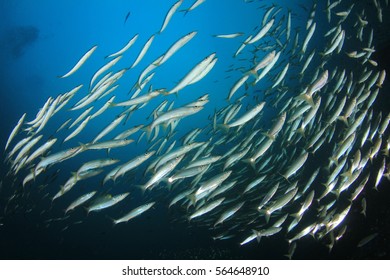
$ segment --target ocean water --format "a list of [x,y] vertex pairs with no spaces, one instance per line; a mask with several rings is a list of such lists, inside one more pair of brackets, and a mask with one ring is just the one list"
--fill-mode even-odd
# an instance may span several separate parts
[[[59,139],[51,149],[52,153],[88,143],[124,110],[120,107],[110,108],[89,123],[85,130],[66,143],[61,142],[75,128],[56,131],[69,117],[73,121],[91,105],[94,113],[108,101],[108,96],[80,110],[72,111],[71,106],[88,94],[91,76],[108,61],[107,56],[119,50],[138,33],[136,42],[111,69],[99,77],[97,81],[110,71],[118,71],[132,65],[147,40],[154,35],[152,44],[139,64],[129,70],[115,83],[119,85],[109,96],[115,96],[115,102],[126,101],[136,89],[136,82],[141,72],[166,51],[176,41],[190,32],[197,31],[195,37],[163,64],[155,69],[153,77],[143,90],[142,95],[150,89],[172,89],[196,65],[213,52],[218,60],[209,73],[201,80],[184,88],[176,94],[159,96],[133,112],[103,139],[108,140],[123,131],[137,125],[150,125],[150,113],[166,99],[176,109],[209,94],[209,101],[199,113],[182,118],[174,130],[161,128],[157,139],[148,141],[145,136],[136,144],[143,130],[131,136],[136,141],[127,146],[111,150],[87,151],[73,158],[49,167],[33,181],[23,185],[23,180],[35,166],[28,166],[15,174],[10,173],[10,162],[6,162],[7,152],[26,135],[20,132],[3,155],[1,166],[0,215],[0,254],[2,259],[285,259],[292,234],[286,232],[290,218],[279,234],[240,246],[241,242],[254,230],[259,230],[265,226],[263,214],[254,209],[269,188],[279,182],[287,189],[296,180],[300,191],[318,166],[322,169],[312,188],[318,196],[323,190],[323,183],[328,173],[329,152],[339,147],[345,127],[339,120],[334,129],[334,136],[309,157],[303,168],[287,181],[280,175],[297,152],[305,149],[306,138],[317,133],[329,116],[324,104],[331,94],[339,94],[335,102],[358,93],[359,82],[349,93],[346,89],[349,79],[356,81],[367,71],[379,72],[384,69],[390,74],[389,33],[390,9],[386,1],[380,1],[383,21],[379,21],[374,1],[342,1],[332,10],[330,24],[327,19],[325,1],[318,1],[315,7],[316,28],[305,53],[300,49],[308,32],[306,27],[314,1],[277,1],[268,19],[274,18],[273,27],[261,40],[246,46],[238,56],[234,55],[245,39],[260,32],[263,18],[273,5],[273,1],[208,0],[188,13],[179,10],[191,7],[193,1],[185,0],[161,34],[157,34],[168,11],[176,1],[137,0],[131,1],[39,1],[1,1],[0,32],[1,63],[0,72],[1,89],[0,116],[1,125],[0,146],[5,147],[9,135],[24,112],[30,122],[49,97],[55,97],[83,84],[68,105],[51,118],[42,131],[43,138],[36,148],[51,138]],[[85,162],[105,158],[119,159],[122,164],[143,153],[157,141],[168,140],[164,150],[175,141],[178,148],[183,137],[195,129],[202,129],[195,142],[211,142],[211,154],[222,156],[245,140],[255,129],[259,129],[258,137],[270,129],[288,100],[293,100],[325,70],[329,70],[328,84],[316,94],[322,98],[319,110],[305,138],[286,148],[281,143],[291,125],[287,120],[271,151],[257,161],[257,167],[268,158],[272,159],[268,169],[258,172],[242,161],[232,166],[233,176],[241,175],[238,186],[226,194],[225,210],[232,206],[229,201],[245,202],[244,206],[222,227],[213,226],[222,211],[189,221],[188,217],[195,211],[188,200],[174,207],[167,207],[173,198],[187,188],[197,189],[190,177],[170,187],[164,181],[143,193],[140,188],[153,175],[143,172],[156,156],[115,182],[102,183],[103,178],[114,166],[104,167],[101,174],[79,182],[59,199],[51,200],[75,171]],[[381,151],[364,169],[361,176],[336,202],[338,212],[350,204],[351,209],[339,228],[347,226],[344,236],[336,242],[332,250],[328,251],[329,238],[320,239],[307,236],[298,241],[294,258],[304,259],[389,258],[389,184],[385,177],[374,191],[375,178],[383,159],[389,160]],[[241,129],[212,132],[214,114],[233,104],[240,104],[241,108],[236,118],[263,101],[267,104],[261,114],[261,120],[253,127],[254,119]],[[116,205],[98,212],[86,213],[87,203],[66,214],[64,210],[75,199],[90,191],[97,191],[97,196],[130,192],[128,197]],[[250,76],[247,83],[238,89],[230,101],[226,100],[233,85],[272,50],[281,53],[278,61],[268,74],[256,84],[252,84],[255,77]],[[384,121],[389,112],[389,83],[385,81],[372,107],[372,127],[380,111]],[[329,49],[332,36],[323,36],[339,24],[346,34],[341,50],[326,56],[320,54]],[[112,220],[121,217],[132,209],[148,202],[156,202],[152,209],[126,223],[113,225]],[[367,44],[372,29],[374,51],[370,58],[376,65],[348,57],[347,53],[370,48]],[[97,49],[78,71],[67,78],[58,78],[70,70],[82,56],[96,44]],[[260,175],[267,174],[266,184],[247,195],[242,193],[248,183]],[[347,198],[366,174],[372,174],[360,196],[351,204]],[[322,203],[313,203],[303,228],[316,220]],[[298,198],[277,215],[297,213],[303,200]],[[368,21],[361,39],[356,38],[358,14]],[[281,85],[272,90],[272,85],[287,63],[291,65]],[[345,68],[347,80],[341,92],[332,92],[341,73]],[[382,140],[382,149],[386,149],[389,131],[379,136],[360,150],[367,152],[378,137]],[[361,248],[356,247],[360,240],[372,233],[379,233],[375,239]],[[299,75],[305,60],[314,49],[316,53],[303,75]],[[212,35],[239,33],[244,35],[231,39],[218,38]],[[356,106],[351,115],[350,126],[364,108]],[[222,172],[220,165],[207,174],[201,182]],[[286,24],[289,10],[291,14],[290,39],[286,38]],[[347,10],[355,3],[345,21],[337,23],[344,16],[335,14]],[[363,196],[367,202],[367,217],[360,213]],[[224,232],[232,237],[226,240],[216,240]],[[275,98],[284,92],[286,96],[274,105]],[[348,166],[357,149],[349,151]],[[296,107],[291,105],[287,114],[289,118]],[[359,142],[364,129],[356,133]],[[214,143],[225,138],[221,145]],[[259,144],[254,137],[253,147]],[[218,116],[218,125],[224,121]]]

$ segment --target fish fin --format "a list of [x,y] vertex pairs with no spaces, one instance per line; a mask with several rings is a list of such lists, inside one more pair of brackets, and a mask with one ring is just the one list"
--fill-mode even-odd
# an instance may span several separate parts
[[184,16],[186,16],[186,15],[189,11],[189,9],[182,9],[184,10],[179,10],[179,12],[184,12]]

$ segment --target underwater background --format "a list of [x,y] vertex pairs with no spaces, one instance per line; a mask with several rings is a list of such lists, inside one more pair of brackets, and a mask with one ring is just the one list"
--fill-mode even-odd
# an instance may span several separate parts
[[[240,246],[243,235],[226,240],[214,240],[213,228],[183,218],[183,210],[168,207],[167,190],[156,193],[141,193],[135,186],[145,183],[143,172],[132,173],[119,183],[102,186],[101,177],[82,182],[73,189],[71,195],[52,202],[51,198],[78,167],[88,160],[107,157],[107,151],[96,151],[62,162],[57,168],[51,168],[33,184],[22,185],[17,178],[7,175],[10,166],[2,160],[0,169],[2,180],[0,192],[0,259],[285,259],[289,246],[284,235],[271,236]],[[88,84],[93,73],[107,62],[104,57],[123,47],[135,34],[139,34],[137,41],[123,56],[115,67],[115,71],[132,64],[146,41],[160,29],[166,13],[176,1],[139,0],[93,1],[26,1],[0,1],[0,98],[0,147],[4,147],[10,133],[24,112],[30,121],[49,97],[64,93],[81,84],[85,84],[81,91],[88,91]],[[153,78],[153,88],[173,88],[192,67],[213,52],[217,52],[218,62],[204,79],[175,95],[165,96],[168,100],[175,101],[175,107],[182,106],[208,93],[210,100],[201,112],[184,118],[169,142],[179,141],[191,130],[204,127],[211,122],[214,112],[226,106],[226,98],[231,87],[242,75],[243,69],[249,69],[253,58],[249,49],[236,59],[233,55],[246,37],[258,29],[265,13],[274,4],[282,9],[276,17],[277,21],[285,20],[289,10],[292,15],[290,43],[289,48],[293,48],[294,32],[304,30],[314,1],[277,1],[207,0],[194,10],[187,13],[176,11],[163,33],[156,36],[144,58],[119,81],[120,86],[115,92],[116,100],[125,101],[141,71],[170,47],[178,39],[192,31],[197,31],[197,35],[162,66]],[[390,194],[389,181],[384,177],[377,190],[373,189],[376,173],[383,160],[372,160],[372,174],[361,195],[352,205],[349,214],[343,222],[348,228],[329,253],[326,243],[307,236],[299,240],[293,259],[388,259],[390,255]],[[375,51],[370,58],[378,63],[377,68],[390,72],[390,7],[381,1],[383,12],[383,22],[377,21],[374,0],[349,1],[342,0],[337,9],[345,10],[355,3],[351,16],[364,9],[374,34]],[[84,207],[77,208],[69,215],[64,215],[64,210],[74,199],[87,192],[94,190],[104,193],[120,193],[131,189],[126,205],[119,204],[98,213],[87,213]],[[309,44],[307,54],[316,49],[318,53],[328,45],[323,35],[334,26],[328,23],[325,15],[326,1],[317,1],[316,17],[317,28]],[[86,143],[114,118],[120,111],[113,108],[100,116],[87,131],[77,136],[73,143]],[[117,133],[126,128],[151,122],[145,119],[162,100],[152,100],[142,109],[131,115],[126,123],[115,129]],[[145,151],[150,145],[145,139],[139,143],[134,143],[122,149],[110,151],[109,157],[126,161]],[[113,225],[111,218],[118,217],[141,204],[158,200],[151,210],[129,222]],[[374,113],[381,111],[384,120],[390,110],[390,84],[385,81],[373,106]],[[244,99],[242,108],[253,108],[273,83],[268,79],[249,89],[249,94],[258,97]],[[45,126],[45,136],[52,137],[60,125],[70,118],[77,118],[77,113],[65,109]],[[95,45],[99,47],[76,73],[65,79],[57,78],[69,70],[85,52]],[[326,66],[330,71],[337,67],[356,67],[356,73],[360,73],[363,66],[342,59],[333,61]],[[318,55],[307,70],[306,83],[310,81],[322,58]],[[298,73],[289,72],[290,79],[284,84],[288,89],[299,85]],[[217,38],[211,35],[243,32],[244,36],[232,39]],[[262,119],[270,124],[277,114],[272,108],[264,112]],[[372,241],[361,247],[356,247],[360,240],[374,233],[378,234]],[[361,213],[361,200],[364,195],[367,201],[366,218]],[[356,29],[353,19],[343,26],[347,33]],[[305,165],[304,180],[318,167]],[[346,41],[342,52],[350,51],[355,45]],[[227,153],[229,145],[217,147],[218,154]],[[285,51],[278,61],[289,61],[291,55]],[[184,0],[182,6],[188,8],[194,1]],[[198,141],[208,141],[209,135],[200,135]],[[61,149],[70,148],[73,144],[63,143]],[[279,67],[271,76],[277,76],[283,68]],[[103,105],[104,101],[97,101],[96,108]],[[328,159],[325,155],[321,160],[326,164]],[[303,42],[305,34],[298,39]],[[248,173],[255,178],[256,174]]]

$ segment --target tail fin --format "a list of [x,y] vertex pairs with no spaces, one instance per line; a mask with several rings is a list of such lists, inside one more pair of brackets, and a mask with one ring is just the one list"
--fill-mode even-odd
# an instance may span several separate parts
[[184,12],[184,16],[186,16],[186,14],[191,10],[187,9],[182,9],[184,10],[179,10],[179,12]]
[[336,118],[341,121],[348,127],[349,126],[347,118],[343,116],[340,116]]
[[268,210],[259,210],[258,209],[259,213],[264,214],[264,216],[267,224],[269,222],[270,218],[270,217],[272,213],[267,209]]
[[250,165],[256,172],[255,160],[251,158],[247,158],[249,159],[244,159],[243,162],[250,164]]
[[217,124],[217,128],[218,128],[225,133],[226,133],[228,132],[230,127],[226,124]]
[[276,138],[275,135],[274,135],[267,133],[262,133],[263,135],[267,137],[273,141],[275,141]]
[[107,217],[110,221],[111,219],[112,225],[113,227],[118,224],[118,221],[111,217],[107,215],[106,214],[106,219]]
[[303,94],[302,94],[296,97],[298,99],[305,101],[313,108],[315,107],[315,106],[312,96],[309,95],[305,93]]
[[253,230],[252,229],[253,233],[257,234],[256,235],[256,239],[258,243],[260,243],[262,235],[261,235],[259,231]]

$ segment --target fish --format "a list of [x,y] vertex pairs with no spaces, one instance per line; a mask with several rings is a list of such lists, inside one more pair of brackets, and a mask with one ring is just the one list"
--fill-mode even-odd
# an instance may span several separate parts
[[90,120],[91,118],[91,116],[88,116],[76,129],[63,140],[63,142],[65,142],[73,138],[79,134],[86,126]]
[[193,10],[206,1],[207,0],[197,0],[187,9],[182,10],[179,12],[184,12],[184,16],[185,15],[189,12]]
[[114,181],[118,180],[116,179],[133,169],[136,168],[144,162],[148,160],[149,158],[155,154],[155,151],[150,151],[143,154],[141,155],[118,167],[120,168],[116,171],[114,176],[113,177]]
[[65,214],[70,211],[73,210],[79,206],[85,203],[93,197],[97,192],[98,191],[93,191],[91,192],[90,192],[81,196],[71,203],[65,210]]
[[189,216],[188,220],[190,221],[201,216],[202,216],[218,207],[224,200],[226,198],[220,198],[206,205],[199,209]]
[[236,212],[240,210],[240,209],[244,204],[246,202],[242,202],[238,204],[222,213],[218,220],[215,222],[214,227],[215,227],[219,224],[223,223],[226,220],[233,216]]
[[126,15],[125,18],[124,23],[125,25],[131,13],[130,10]]
[[97,169],[99,169],[103,167],[112,165],[120,161],[116,159],[97,159],[99,160],[95,160],[84,163],[77,171],[77,172],[75,175],[76,178],[81,177],[85,174],[92,170]]
[[162,65],[165,62],[175,53],[185,45],[191,40],[192,40],[197,33],[198,32],[194,31],[189,33],[188,34],[181,38],[171,46],[158,62],[154,65],[158,66]]
[[229,39],[233,39],[241,36],[245,34],[241,32],[236,32],[238,33],[224,34],[213,35],[213,37],[220,38]]
[[179,0],[171,7],[166,15],[162,25],[160,29],[159,33],[162,33],[165,29],[172,17],[177,10],[180,6],[182,4],[183,0]]
[[197,166],[184,169],[181,171],[179,171],[173,175],[168,178],[167,181],[170,183],[172,183],[177,180],[186,178],[196,176],[207,170],[207,167],[208,169],[209,165],[199,165],[201,166]]
[[70,70],[65,74],[61,76],[58,77],[60,78],[64,78],[68,77],[77,71],[86,61],[89,57],[93,54],[97,47],[97,45],[95,45],[82,56],[79,60],[73,67],[71,70]]
[[86,208],[88,214],[91,212],[100,211],[115,205],[125,199],[130,193],[126,192],[128,193],[125,193],[119,194],[115,196],[109,195],[105,195],[98,198],[94,200],[91,204],[91,205]]
[[94,144],[95,143],[106,135],[113,130],[122,122],[126,115],[123,114],[119,116],[112,122],[107,126],[93,139],[92,144]]
[[266,221],[268,222],[272,213],[284,207],[287,203],[291,201],[296,194],[297,192],[297,188],[291,190],[287,193],[274,202],[273,204],[263,210],[258,210],[260,211],[264,211]]
[[26,113],[24,113],[20,119],[18,121],[17,125],[14,127],[9,136],[6,143],[5,148],[4,150],[6,151],[9,145],[15,136],[17,135],[21,128],[25,119],[26,115]]
[[[125,52],[135,43],[139,36],[139,34],[137,34],[133,36],[123,48],[116,52],[107,56],[106,57],[106,58],[110,58],[119,56],[123,54]],[[130,15],[130,12],[127,14]]]
[[307,48],[308,44],[310,41],[315,31],[316,27],[316,23],[314,22],[311,26],[307,35],[305,38],[305,39],[302,45],[302,48],[301,52],[304,53],[305,53]]
[[374,233],[372,234],[371,234],[360,240],[358,244],[357,245],[358,248],[362,247],[369,243],[370,242],[378,236],[378,233]]
[[166,163],[166,165],[157,170],[155,174],[143,185],[141,187],[144,191],[150,188],[154,185],[161,181],[164,178],[171,172],[173,171],[173,170],[180,162],[183,158],[184,154],[173,159]]
[[272,18],[269,22],[265,24],[261,30],[246,43],[248,44],[252,44],[258,41],[265,36],[272,27],[274,23],[274,19]]
[[52,138],[54,139],[51,139],[46,142],[41,146],[37,149],[26,159],[25,164],[27,164],[31,162],[35,159],[40,156],[46,152],[56,143],[57,139],[56,138]]
[[134,218],[142,214],[152,208],[155,203],[156,202],[152,202],[140,206],[132,210],[128,213],[122,217],[117,219],[113,219],[113,222],[116,226],[116,224],[124,222],[128,222],[129,220]]
[[205,58],[194,67],[193,67],[191,71],[187,73],[187,75],[172,89],[167,93],[170,94],[175,93],[182,89],[188,85],[190,85],[193,80],[196,80],[197,76],[201,76],[202,72],[206,70],[208,65],[211,63],[214,58],[216,54],[214,53],[211,54]]
[[261,112],[265,105],[265,102],[262,102],[256,106],[252,109],[250,110],[234,122],[227,124],[227,125],[229,128],[243,125],[244,124],[252,119]]
[[152,35],[145,44],[141,50],[139,54],[136,59],[130,67],[130,68],[134,68],[143,58],[147,52],[151,45],[155,37],[155,35]]
[[115,65],[122,57],[123,56],[116,56],[116,57],[107,63],[95,72],[95,73],[92,77],[90,83],[90,88],[91,88],[94,82],[97,78],[100,75]]
[[36,174],[41,171],[39,170],[44,170],[50,165],[64,161],[75,156],[84,150],[83,147],[74,147],[50,155],[46,157],[42,158],[35,168],[34,173],[35,174]]

